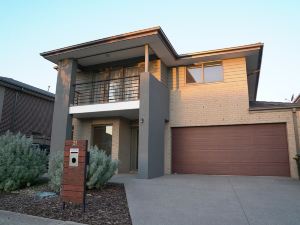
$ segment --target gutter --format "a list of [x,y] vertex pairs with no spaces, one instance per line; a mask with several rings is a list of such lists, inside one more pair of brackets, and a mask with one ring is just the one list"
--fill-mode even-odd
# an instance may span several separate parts
[[298,106],[284,106],[268,107],[255,107],[249,108],[249,111],[259,111],[270,110],[274,110],[289,109],[293,109],[297,110],[296,109],[300,110],[300,105]]

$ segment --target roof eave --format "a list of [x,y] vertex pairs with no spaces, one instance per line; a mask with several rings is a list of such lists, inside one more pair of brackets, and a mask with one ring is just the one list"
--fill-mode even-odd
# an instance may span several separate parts
[[223,54],[241,51],[247,51],[255,49],[260,49],[262,53],[263,43],[259,43],[241,46],[227,48],[205,51],[198,52],[183,54],[178,54],[165,34],[160,26],[150,28],[118,35],[113,36],[79,44],[66,47],[40,53],[41,56],[48,59],[48,57],[64,53],[89,47],[96,45],[103,44],[114,43],[112,42],[122,41],[145,36],[158,34],[163,43],[173,56],[175,60],[186,59],[198,57],[203,57],[214,54],[214,55],[219,54]]
[[94,45],[96,45],[110,43],[139,37],[144,36],[156,34],[161,31],[162,33],[162,29],[159,26],[137,31],[127,33],[113,36],[96,40],[79,44],[73,45],[66,47],[53,50],[40,53],[41,56],[47,59],[48,56],[51,56],[63,53],[70,51],[77,50],[83,48],[90,47]]
[[257,43],[253,44],[241,46],[226,48],[212,50],[197,52],[185,54],[182,54],[178,55],[178,58],[182,58],[197,57],[201,57],[212,54],[224,54],[239,51],[245,51],[254,50],[256,49],[262,51],[263,45],[263,43]]

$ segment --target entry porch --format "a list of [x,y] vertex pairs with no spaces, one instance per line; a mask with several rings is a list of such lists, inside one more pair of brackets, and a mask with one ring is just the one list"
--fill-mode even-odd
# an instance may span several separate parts
[[138,119],[130,119],[122,117],[104,118],[98,117],[100,118],[73,118],[73,139],[81,139],[88,140],[89,147],[94,146],[106,152],[106,154],[112,157],[112,159],[119,161],[118,169],[118,173],[136,173],[138,169],[138,142],[139,132]]

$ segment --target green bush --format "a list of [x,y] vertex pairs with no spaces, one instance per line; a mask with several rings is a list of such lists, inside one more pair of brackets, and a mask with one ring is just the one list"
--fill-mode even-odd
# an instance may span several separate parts
[[[115,173],[117,169],[118,163],[116,160],[112,160],[110,156],[107,156],[103,150],[99,150],[96,146],[90,148],[89,151],[90,152],[89,165],[87,171],[87,178],[86,185],[88,189],[99,188],[103,187],[108,181]],[[63,168],[63,153],[57,153],[51,160],[51,165],[49,171],[50,187],[53,191],[58,192],[60,191],[62,174]]]
[[90,149],[90,163],[88,167],[87,174],[87,187],[90,189],[95,188],[99,189],[100,188],[107,183],[109,179],[113,176],[117,169],[118,163],[116,160],[112,160],[110,156],[107,156],[105,152],[103,150],[99,150],[96,146],[91,148]]
[[29,186],[33,184],[37,179],[47,171],[47,164],[48,162],[46,152],[32,146],[32,138],[27,138],[19,133],[15,135],[9,132],[4,135],[0,136],[0,190],[11,191],[19,189],[25,186]]
[[63,169],[63,152],[58,152],[54,154],[50,161],[51,163],[49,166],[48,175],[50,180],[49,185],[52,190],[56,192],[58,192],[60,191],[61,181]]

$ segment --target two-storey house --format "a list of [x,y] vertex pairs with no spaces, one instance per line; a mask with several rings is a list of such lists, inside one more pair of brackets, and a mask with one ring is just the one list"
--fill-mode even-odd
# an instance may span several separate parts
[[44,58],[58,65],[58,72],[52,132],[51,152],[63,151],[65,139],[87,139],[90,145],[96,145],[107,152],[111,157],[120,161],[118,170],[119,174],[137,171],[139,178],[151,178],[171,173],[181,173],[280,176],[298,177],[296,161],[293,159],[299,149],[299,104],[263,102],[256,101],[263,49],[263,43],[178,55],[160,27],[123,34],[42,53]]

